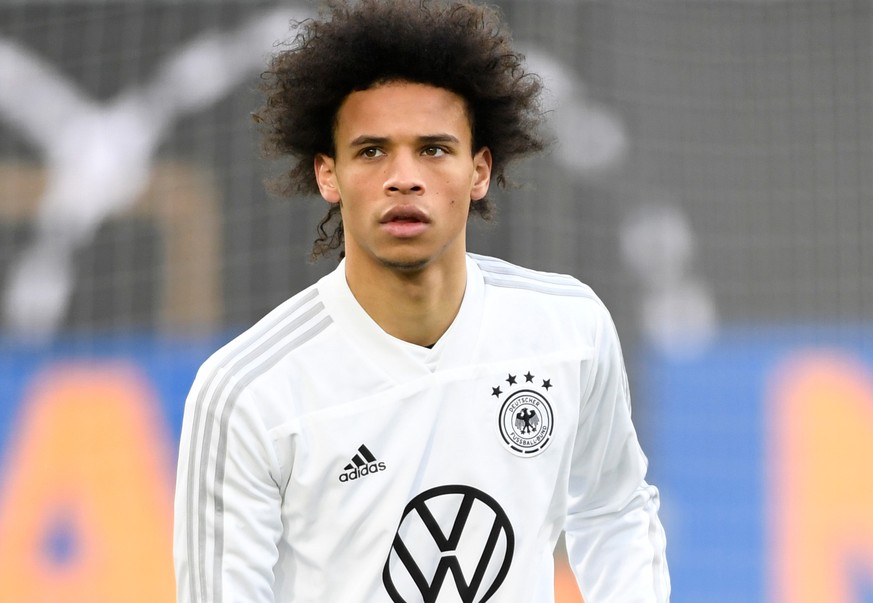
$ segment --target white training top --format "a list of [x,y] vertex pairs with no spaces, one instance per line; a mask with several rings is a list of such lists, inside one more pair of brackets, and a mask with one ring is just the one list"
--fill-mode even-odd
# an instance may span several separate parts
[[200,369],[186,404],[178,468],[174,543],[179,603],[335,603],[464,602],[546,603],[554,600],[553,548],[565,529],[569,558],[587,603],[667,602],[670,590],[664,533],[658,518],[658,491],[644,481],[647,463],[632,426],[627,381],[616,332],[606,308],[589,288],[569,276],[525,270],[497,259],[471,255],[467,258],[467,286],[458,317],[432,350],[412,345],[386,334],[357,303],[344,280],[344,265],[286,302],[211,357]]

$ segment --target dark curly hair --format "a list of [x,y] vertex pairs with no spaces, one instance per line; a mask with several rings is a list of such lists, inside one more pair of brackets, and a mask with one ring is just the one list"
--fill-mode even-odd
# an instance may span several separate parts
[[[539,136],[542,117],[540,105],[541,79],[525,71],[522,55],[512,50],[510,37],[495,9],[462,0],[443,2],[423,0],[328,0],[320,19],[293,24],[298,33],[289,47],[275,55],[261,80],[266,102],[254,116],[263,127],[265,152],[268,157],[292,156],[291,170],[273,182],[275,192],[285,195],[318,193],[313,166],[316,154],[335,155],[334,132],[336,114],[348,94],[390,81],[406,81],[426,84],[450,90],[466,100],[471,124],[474,151],[488,146],[492,156],[492,175],[499,186],[506,187],[505,167],[512,160],[544,148],[544,140]],[[312,260],[339,248],[342,255],[344,237],[339,205],[333,205],[318,226],[318,237],[313,245]],[[490,200],[485,198],[471,205],[471,212],[489,220],[494,210]]]

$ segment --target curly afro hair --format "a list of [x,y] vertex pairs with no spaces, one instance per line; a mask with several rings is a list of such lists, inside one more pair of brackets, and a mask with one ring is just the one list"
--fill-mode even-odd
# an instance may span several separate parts
[[[541,80],[524,69],[522,56],[511,49],[511,39],[495,9],[462,0],[447,2],[420,0],[328,0],[322,18],[294,24],[298,34],[289,47],[275,55],[261,80],[266,102],[254,116],[263,127],[265,155],[272,158],[290,156],[293,160],[290,170],[274,182],[276,192],[283,195],[318,193],[313,166],[316,154],[334,155],[334,129],[337,112],[348,94],[391,81],[406,81],[426,84],[450,90],[465,99],[470,117],[474,151],[488,146],[492,156],[492,174],[497,185],[506,186],[505,168],[510,161],[544,148],[545,144],[539,133],[543,115],[540,108]],[[312,252],[313,259],[343,247],[344,238],[339,206],[333,205],[320,223]],[[472,203],[470,212],[489,220],[494,209],[488,198]]]

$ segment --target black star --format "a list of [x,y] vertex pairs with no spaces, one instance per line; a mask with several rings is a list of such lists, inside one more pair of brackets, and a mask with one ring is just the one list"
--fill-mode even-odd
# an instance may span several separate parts
[[534,377],[534,375],[533,375],[528,371],[524,376],[526,380],[526,382],[532,382]]
[[543,382],[542,387],[548,391],[551,386],[552,388],[552,384],[551,384],[549,379],[545,379],[547,380],[543,380]]
[[507,379],[505,380],[507,381],[509,385],[515,385],[516,383],[516,377],[513,375],[509,374]]
[[492,390],[492,395],[498,397],[502,394],[502,392],[499,386],[497,387],[493,387]]

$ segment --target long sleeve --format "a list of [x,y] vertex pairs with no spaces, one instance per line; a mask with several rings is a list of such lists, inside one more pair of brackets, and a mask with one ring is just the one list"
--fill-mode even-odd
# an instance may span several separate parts
[[647,461],[641,449],[632,423],[628,385],[617,334],[608,312],[598,303],[599,325],[597,330],[595,359],[584,379],[579,422],[575,441],[568,487],[569,501],[567,520],[565,525],[568,556],[586,603],[665,603],[669,601],[670,583],[665,553],[665,534],[658,517],[659,499],[658,490],[645,482]]
[[274,601],[274,568],[278,555],[277,544],[281,535],[281,490],[277,482],[277,462],[262,418],[238,381],[225,376],[220,369],[215,372],[201,369],[186,403],[178,467],[175,506],[174,547],[178,603],[208,602],[213,603],[265,603]]

